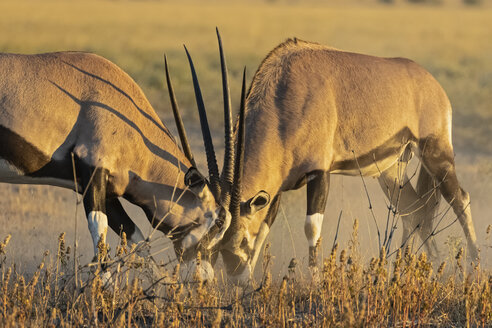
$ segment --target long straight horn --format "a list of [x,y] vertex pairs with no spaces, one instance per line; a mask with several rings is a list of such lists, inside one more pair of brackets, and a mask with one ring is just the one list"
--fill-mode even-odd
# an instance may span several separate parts
[[230,194],[233,181],[233,166],[234,148],[232,134],[232,117],[230,93],[226,60],[224,55],[221,37],[218,28],[216,28],[220,55],[222,78],[223,93],[224,113],[224,123],[225,145],[224,160],[221,181],[222,182],[221,187],[222,190],[221,205],[228,209],[230,202]]
[[216,200],[219,201],[220,193],[220,180],[217,162],[207,117],[206,110],[204,104],[203,99],[198,80],[192,59],[185,45],[184,47],[188,58],[191,71],[196,99],[199,115],[204,144],[206,152],[208,169],[210,178],[210,184],[211,190]]
[[183,123],[179,110],[179,109],[170,77],[166,55],[164,55],[165,63],[165,69],[167,85],[170,99],[175,121],[180,139],[184,154],[188,159],[191,162],[192,166],[197,167],[188,141],[186,132]]
[[242,85],[241,100],[237,138],[237,148],[234,166],[234,182],[232,187],[231,196],[230,212],[231,214],[231,226],[230,228],[238,223],[238,219],[240,215],[241,187],[241,183],[243,172],[244,151],[245,135],[245,123],[246,91],[246,68],[244,68]]

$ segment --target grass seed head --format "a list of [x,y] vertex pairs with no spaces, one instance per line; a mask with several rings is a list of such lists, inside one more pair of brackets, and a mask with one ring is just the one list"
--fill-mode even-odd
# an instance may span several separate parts
[[5,237],[4,241],[0,243],[0,255],[5,255],[6,249],[6,248],[8,245],[11,238],[11,235],[9,234]]

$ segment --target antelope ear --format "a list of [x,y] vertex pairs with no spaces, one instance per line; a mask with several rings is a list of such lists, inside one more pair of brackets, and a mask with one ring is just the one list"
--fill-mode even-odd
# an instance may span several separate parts
[[249,214],[253,214],[257,212],[267,206],[270,202],[270,195],[266,192],[262,190],[262,191],[258,192],[255,196],[248,200],[245,204],[245,211]]
[[195,167],[191,167],[185,175],[184,180],[186,186],[188,186],[191,191],[196,194],[200,196],[203,190],[207,184],[207,182],[205,178]]

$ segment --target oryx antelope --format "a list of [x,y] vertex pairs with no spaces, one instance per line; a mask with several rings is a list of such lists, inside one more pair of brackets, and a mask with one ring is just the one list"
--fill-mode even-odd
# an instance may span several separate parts
[[[195,168],[189,147],[183,153],[138,86],[124,71],[109,61],[94,54],[75,52],[61,52],[34,55],[0,54],[0,181],[10,183],[46,184],[87,192],[83,200],[96,256],[100,240],[104,243],[108,225],[116,232],[124,231],[130,243],[143,240],[143,235],[125,212],[117,197],[123,197],[142,208],[151,222],[172,239],[179,254],[191,259],[198,243],[206,236],[206,248],[211,247],[222,237],[230,222],[230,215],[216,201],[205,180]],[[74,167],[77,182],[74,184]]]
[[[460,222],[465,233],[471,258],[478,257],[475,233],[471,215],[469,194],[460,187],[456,174],[451,136],[451,105],[442,87],[426,70],[410,60],[401,58],[382,58],[338,50],[326,46],[290,38],[278,46],[263,60],[254,77],[247,96],[244,120],[246,134],[243,141],[236,136],[236,143],[244,144],[244,154],[238,154],[240,176],[234,178],[242,184],[234,187],[240,190],[240,214],[232,211],[231,225],[221,242],[221,252],[229,273],[237,278],[248,278],[254,268],[261,247],[276,216],[282,192],[298,188],[307,184],[307,214],[304,228],[309,245],[310,263],[315,264],[314,250],[320,234],[329,186],[330,174],[377,176],[383,190],[402,216],[404,228],[403,241],[407,240],[420,222],[418,232],[423,240],[427,240],[432,228],[432,217],[437,206],[435,200],[440,198],[439,192],[452,207]],[[399,182],[399,161],[407,162],[413,153],[418,157],[422,165],[415,191],[405,175],[400,183],[402,190],[394,187],[395,180]],[[435,255],[435,244],[427,242],[427,250]]]

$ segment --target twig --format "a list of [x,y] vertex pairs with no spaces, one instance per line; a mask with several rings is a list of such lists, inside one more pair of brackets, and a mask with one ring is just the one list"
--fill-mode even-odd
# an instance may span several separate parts
[[362,180],[363,184],[365,190],[369,205],[369,208],[371,212],[372,216],[373,219],[377,229],[379,250],[380,248],[381,250],[381,239],[379,227],[374,213],[371,201],[367,187],[361,170],[360,166],[356,157],[355,152],[356,151],[352,150],[353,156],[354,154],[354,159],[356,162],[360,176]]
[[388,258],[395,254],[399,249],[403,249],[403,248],[406,244],[408,241],[417,230],[418,229],[420,228],[420,224],[417,224],[410,234],[407,237],[402,243],[399,247],[392,252],[387,255],[387,259]]
[[287,216],[286,217],[285,211],[282,205],[283,204],[280,204],[280,208],[282,213],[282,215],[286,223],[288,231],[289,231],[290,238],[294,255],[294,257],[298,257],[296,255],[296,250],[294,241],[290,224],[288,221]]
[[75,278],[75,290],[79,289],[78,288],[78,271],[77,262],[78,244],[77,240],[78,234],[78,226],[77,222],[78,216],[78,211],[79,199],[78,186],[76,172],[74,154],[75,153],[71,152],[71,157],[73,173],[74,184],[75,188],[76,198],[75,210],[74,219],[74,258],[73,263]]
[[443,231],[447,229],[453,225],[458,221],[460,216],[464,213],[471,203],[469,202],[465,207],[461,213],[450,223],[441,229],[437,230],[438,227],[444,217],[451,208],[451,206],[448,207],[448,208],[436,226],[437,227],[434,227],[432,231],[426,238],[422,243],[417,250],[418,251],[422,248],[429,239],[437,235]]
[[335,235],[332,247],[332,251],[334,249],[338,238],[339,228],[342,215],[343,211],[344,210],[341,210],[338,218],[337,226]]

